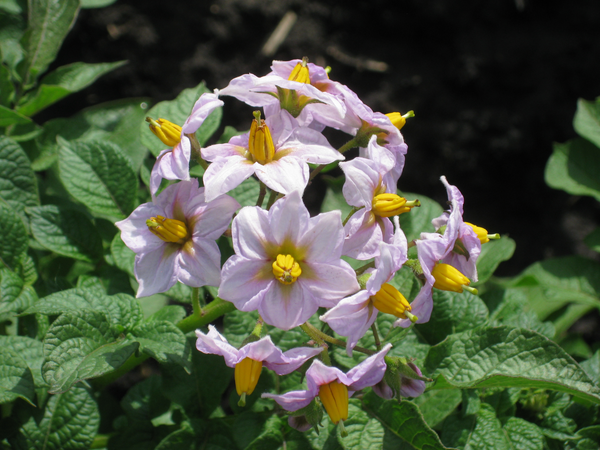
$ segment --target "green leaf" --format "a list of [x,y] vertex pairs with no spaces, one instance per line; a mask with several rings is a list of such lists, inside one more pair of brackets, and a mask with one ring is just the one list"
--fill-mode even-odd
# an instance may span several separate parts
[[30,0],[28,11],[28,27],[22,39],[22,44],[25,51],[25,59],[19,67],[25,89],[32,87],[39,75],[46,70],[55,57],[66,35],[74,22],[79,10],[79,0],[66,0],[58,2],[51,0]]
[[44,353],[46,361],[42,368],[44,378],[50,386],[51,392],[56,393],[65,392],[79,381],[98,377],[119,368],[138,348],[139,343],[120,337],[118,332],[111,324],[106,315],[99,311],[84,310],[64,314],[58,317],[51,325],[44,339]]
[[100,235],[90,220],[79,211],[63,209],[53,205],[26,208],[31,220],[31,228],[34,238],[45,248],[58,254],[82,261],[95,262],[102,258],[103,249]]
[[435,230],[431,222],[435,218],[439,217],[443,212],[443,208],[435,201],[425,196],[412,193],[403,192],[401,195],[409,200],[419,199],[421,206],[417,208],[412,208],[410,212],[399,215],[401,227],[405,234],[409,242],[420,237],[421,232],[434,232]]
[[504,327],[481,328],[449,336],[446,340],[431,348],[425,360],[423,371],[436,379],[432,389],[495,387],[525,387],[550,389],[571,394],[585,401],[600,403],[600,388],[596,387],[579,365],[557,345],[545,337],[529,330]]
[[[196,87],[183,90],[176,99],[169,101],[164,101],[157,104],[148,111],[147,116],[154,119],[163,118],[179,126],[183,126],[184,122],[189,116],[195,103],[203,93],[210,92],[203,82]],[[156,156],[167,147],[151,132],[146,122],[140,122],[140,129],[141,143],[150,150],[153,155]],[[222,108],[217,108],[206,120],[202,127],[198,130],[197,135],[200,144],[203,145],[208,138],[215,131],[215,120],[220,121],[220,117]]]
[[20,113],[10,109],[5,106],[0,105],[0,127],[4,127],[15,124],[30,124],[32,120]]
[[[445,449],[437,434],[428,426],[416,405],[409,401],[403,401],[399,403],[394,400],[383,400],[372,392],[370,392],[364,396],[364,409],[381,424],[385,427],[386,433],[391,433],[397,438],[398,446],[394,448],[413,449],[425,449],[429,450],[440,449]],[[346,423],[346,427],[350,433],[350,425],[354,418],[351,415]],[[362,444],[358,441],[362,448],[376,448]],[[369,439],[368,434],[364,439]],[[355,448],[350,445],[349,448]],[[364,412],[364,416],[368,417]]]
[[434,427],[441,423],[444,419],[452,413],[461,402],[462,397],[460,390],[435,390],[426,392],[411,401],[419,407],[425,421],[429,427]]
[[584,139],[579,138],[560,144],[555,142],[553,153],[548,161],[545,171],[545,181],[551,188],[563,190],[574,195],[586,195],[591,196],[600,202],[600,181],[597,176],[600,171],[600,149],[590,142]]
[[140,343],[140,350],[152,357],[161,363],[175,363],[181,365],[188,370],[191,370],[189,358],[190,354],[190,347],[186,345],[187,343],[185,336],[181,330],[173,323],[166,321],[153,321],[142,323],[135,327],[131,332],[133,339]]
[[0,347],[6,349],[12,350],[25,363],[32,373],[35,386],[40,387],[45,385],[42,375],[41,370],[44,359],[42,342],[38,340],[23,336],[0,336]]
[[503,429],[506,434],[511,445],[509,448],[516,450],[537,450],[544,447],[545,441],[544,437],[539,427],[532,423],[517,417],[510,417],[503,427]]
[[[0,65],[0,105],[5,106],[9,109],[14,97],[15,88],[11,79],[10,69],[4,65]],[[0,55],[1,53],[2,47],[0,43]]]
[[18,63],[22,60],[24,51],[20,44],[20,40],[26,28],[26,22],[21,14],[0,14],[0,52],[2,57],[2,61],[5,62],[13,78],[17,79],[21,78],[15,72]]
[[16,110],[22,115],[30,117],[47,107],[65,97],[81,90],[92,84],[96,79],[113,70],[124,65],[127,61],[121,61],[113,63],[108,63],[90,64],[79,62],[60,67],[44,77],[35,92],[25,97],[20,103]]
[[116,0],[80,0],[81,6],[82,9],[101,8],[108,6],[116,2]]
[[90,448],[100,424],[100,415],[96,401],[88,390],[80,385],[75,385],[68,392],[51,396],[43,412],[43,416],[41,411],[29,419],[19,431],[18,435],[8,439],[15,450],[84,450]]
[[429,322],[417,325],[417,330],[420,336],[429,344],[434,345],[442,341],[448,335],[472,329],[486,323],[488,319],[488,310],[486,306],[479,297],[468,292],[459,293],[444,291],[434,290],[433,294],[434,312]]
[[36,314],[55,315],[86,310],[87,311],[101,311],[106,314],[113,326],[119,326],[129,331],[143,320],[143,315],[138,301],[132,297],[126,294],[117,294],[112,296],[104,295],[99,295],[97,291],[92,289],[83,289],[75,288],[56,292],[48,296],[41,299],[28,309],[24,314]]
[[167,321],[176,324],[188,315],[183,307],[179,305],[167,305],[162,308],[156,312],[146,319],[146,322],[161,321]]
[[342,189],[345,178],[341,176],[334,179],[328,176],[323,177],[327,184],[327,188],[324,199],[321,206],[321,212],[340,210],[341,212],[342,221],[346,218],[353,208],[348,205],[343,195]]
[[507,438],[503,431],[501,423],[496,417],[492,407],[484,403],[476,415],[472,415],[461,418],[457,415],[452,416],[445,421],[441,437],[444,444],[454,447],[485,450],[512,450]]
[[0,9],[5,11],[9,13],[10,14],[21,14],[22,10],[21,6],[17,0],[4,0],[2,4],[0,5]]
[[552,322],[544,322],[540,321],[537,314],[531,310],[526,294],[522,290],[514,289],[510,289],[502,290],[498,289],[485,292],[482,296],[488,307],[493,308],[490,318],[490,324],[494,326],[506,325],[517,328],[527,328],[537,332],[551,339],[555,336],[555,328]]
[[582,362],[581,366],[592,380],[595,380],[597,385],[599,384],[600,376],[600,350],[598,350],[592,357],[587,360]]
[[598,98],[594,101],[587,101],[583,99],[579,99],[577,105],[577,111],[575,115],[573,125],[577,134],[593,143],[598,147],[600,147],[600,98]]
[[33,405],[35,400],[34,382],[32,373],[25,361],[12,349],[5,347],[0,347],[0,404],[11,402],[20,397]]
[[6,137],[0,136],[0,198],[16,211],[23,216],[25,207],[39,205],[39,199],[35,176],[31,169],[29,159],[20,145]]
[[18,275],[6,268],[0,268],[0,319],[5,315],[9,316],[21,313],[34,304],[37,299],[37,295],[33,287],[24,285],[23,281]]
[[231,345],[237,348],[240,348],[244,340],[252,331],[258,319],[258,313],[255,311],[247,312],[243,312],[236,309],[224,316],[223,334]]
[[128,418],[133,421],[142,422],[151,422],[151,420],[161,415],[167,411],[170,403],[167,398],[163,396],[161,386],[161,379],[157,376],[151,376],[130,389],[121,401],[121,405]]
[[597,228],[584,238],[584,243],[593,250],[600,253],[600,227],[598,228]]
[[136,175],[128,160],[115,145],[108,142],[98,141],[83,142],[79,141],[69,143],[61,138],[60,143],[59,163],[60,177],[62,182],[71,195],[88,207],[95,214],[112,218],[124,218],[133,210],[138,182]]
[[491,277],[500,263],[510,259],[514,253],[516,246],[515,240],[505,236],[498,240],[493,240],[483,245],[482,244],[481,253],[477,260],[478,282],[474,283],[475,286],[483,284],[488,279]]
[[[228,194],[238,201],[242,207],[247,206],[255,206],[259,195],[260,187],[259,183],[256,179],[252,178],[248,178],[235,188],[228,192]],[[266,199],[265,201],[265,207],[266,205]]]
[[36,141],[36,145],[39,150],[39,155],[32,161],[32,168],[37,171],[47,169],[58,159],[59,147],[57,135],[68,141],[80,140],[85,141],[103,140],[116,144],[129,159],[133,167],[138,170],[148,152],[140,142],[138,123],[144,119],[149,99],[135,98],[103,103],[86,109],[68,119],[62,118],[50,120],[44,123],[43,131]]
[[20,217],[10,208],[0,202],[0,229],[2,229],[2,239],[0,239],[0,267],[4,266],[14,271],[25,256],[28,246],[28,242],[27,231]]
[[510,283],[510,286],[522,290],[528,296],[529,304],[541,320],[545,319],[551,314],[557,315],[560,309],[567,307],[560,322],[555,318],[556,333],[560,333],[565,330],[580,317],[593,308],[600,308],[600,280],[597,275],[600,270],[600,264],[582,257],[570,256],[535,263],[522,272],[520,276]]
[[131,250],[127,247],[121,238],[120,233],[117,233],[113,239],[110,248],[114,263],[118,268],[124,271],[130,275],[130,276],[134,276],[134,265],[136,253]]

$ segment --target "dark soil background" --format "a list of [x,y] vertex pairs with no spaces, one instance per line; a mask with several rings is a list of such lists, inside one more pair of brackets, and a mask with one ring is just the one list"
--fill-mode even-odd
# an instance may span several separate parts
[[[40,114],[39,119],[71,115],[87,106],[124,97],[148,96],[157,101],[175,98],[180,91],[205,80],[209,88],[224,88],[233,77],[250,72],[260,76],[268,73],[271,60],[307,57],[316,64],[332,66],[331,78],[348,85],[374,110],[385,112],[414,110],[417,114],[402,131],[410,148],[399,188],[424,194],[444,203],[447,195],[438,177],[445,175],[466,197],[465,219],[511,237],[518,243],[514,259],[500,266],[499,275],[514,275],[536,260],[575,253],[597,257],[580,241],[600,223],[600,207],[592,198],[571,196],[548,188],[544,182],[544,167],[552,151],[552,143],[565,141],[575,136],[571,123],[578,98],[592,99],[600,95],[600,3],[596,0],[559,1],[547,0],[412,0],[396,1],[226,0],[204,1],[124,0],[102,9],[82,10],[53,67],[81,60],[90,63],[128,59],[130,64],[100,79],[96,84]],[[288,10],[298,18],[290,33],[271,57],[263,54],[263,46]],[[226,99],[225,122],[239,129],[249,128],[251,108]]]

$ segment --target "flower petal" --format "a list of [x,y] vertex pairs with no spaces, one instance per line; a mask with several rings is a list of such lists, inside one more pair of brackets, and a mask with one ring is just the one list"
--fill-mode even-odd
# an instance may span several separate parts
[[318,306],[325,307],[334,307],[340,299],[358,291],[360,287],[357,281],[355,272],[348,263],[342,260],[338,260],[327,263],[319,263],[315,262],[305,263],[302,267],[304,272],[297,281],[296,284],[300,284],[316,298],[318,302]]
[[193,239],[185,244],[179,253],[177,272],[177,279],[184,284],[193,287],[199,287],[207,285],[218,287],[220,283],[220,252],[216,243],[214,240],[209,240],[197,237]]
[[233,221],[232,228],[233,245],[235,253],[249,259],[257,259],[266,261],[272,257],[266,252],[266,245],[273,239],[270,235],[270,226],[268,216],[268,212],[259,207],[243,207]]
[[221,276],[221,284],[218,292],[218,296],[223,299],[234,303],[237,309],[244,311],[249,311],[256,310],[273,283],[278,283],[272,273],[271,263],[258,260],[251,260],[240,256],[234,255],[227,260],[222,269]]
[[304,323],[317,311],[318,307],[316,300],[310,292],[297,282],[291,285],[284,285],[279,282],[274,280],[272,286],[265,294],[263,299],[258,308],[259,313],[264,320],[268,324],[284,330],[288,330]]
[[165,292],[175,284],[177,280],[175,272],[176,259],[178,254],[177,245],[164,243],[165,244],[151,251],[137,254],[135,260],[135,275],[139,285],[137,293],[137,298],[148,296],[157,293]]
[[197,338],[196,347],[201,353],[220,355],[224,357],[226,365],[233,368],[239,361],[238,355],[239,351],[231,345],[228,342],[216,329],[213,325],[208,325],[209,331],[206,335],[199,330],[195,331]]
[[278,200],[269,211],[269,219],[272,238],[276,243],[280,245],[287,241],[296,244],[300,236],[305,232],[309,218],[309,214],[301,199],[301,193],[297,191],[293,191],[282,199]]
[[205,188],[206,201],[210,202],[220,195],[224,194],[235,188],[254,173],[257,165],[239,155],[235,155],[227,158],[220,158],[210,164],[203,177]]
[[278,160],[274,160],[265,165],[255,164],[255,172],[257,176],[266,186],[275,191],[286,195],[294,191],[298,191],[303,192],[308,182],[309,174],[309,169],[306,162],[290,154]]

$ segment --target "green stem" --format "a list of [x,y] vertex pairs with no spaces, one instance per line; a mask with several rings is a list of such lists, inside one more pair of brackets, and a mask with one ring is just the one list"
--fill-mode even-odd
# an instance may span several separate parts
[[264,322],[263,318],[259,315],[259,317],[253,330],[251,334],[256,336],[256,337],[260,339],[261,337]]
[[[346,347],[346,342],[328,335],[322,332],[308,322],[300,326],[312,339],[315,335],[320,340],[328,342],[341,347]],[[356,346],[353,350],[370,355],[377,353],[371,350]],[[310,333],[304,328],[306,326]]]
[[192,289],[191,300],[193,311],[193,315],[198,317],[202,315],[202,309],[200,303],[200,297],[199,293],[200,289],[196,287]]
[[344,220],[342,225],[345,226],[349,219],[357,212],[361,209],[365,207],[363,206],[359,207],[353,207],[352,209],[348,215]]
[[[212,322],[219,317],[236,309],[233,303],[223,300],[217,297],[202,310],[200,315],[193,314],[180,321],[177,325],[180,330],[185,334],[196,329],[204,326]],[[145,354],[138,356],[132,355],[125,363],[115,370],[90,381],[96,390],[100,390],[119,378],[136,367],[150,357]]]
[[342,154],[349,150],[358,146],[358,143],[355,137],[338,149],[338,152]]
[[375,261],[372,261],[368,263],[355,270],[356,275],[358,276],[364,273],[367,269],[376,267],[375,266]]
[[307,322],[299,326],[312,340],[314,340],[321,348],[322,346],[323,350],[319,356],[320,356],[322,360],[326,365],[331,366],[331,361],[329,357],[328,350],[328,346],[320,336],[321,332]]
[[256,206],[262,207],[263,202],[266,194],[266,186],[263,182],[259,180],[260,189],[259,191],[259,195],[256,204]]
[[283,194],[279,194],[275,191],[271,190],[267,205],[267,210],[271,210],[270,209],[276,200],[283,197]]
[[381,351],[381,342],[379,336],[379,335],[375,321],[371,326],[371,331],[372,329],[374,339],[375,341],[376,347],[378,351]]

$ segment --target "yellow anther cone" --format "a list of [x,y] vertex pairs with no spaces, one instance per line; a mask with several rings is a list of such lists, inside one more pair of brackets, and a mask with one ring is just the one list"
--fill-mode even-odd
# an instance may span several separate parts
[[338,424],[342,420],[347,420],[348,416],[348,387],[336,380],[319,387],[319,397],[323,405],[331,420],[334,424]]
[[[275,147],[269,129],[264,120],[258,119],[253,120],[250,131],[249,140],[249,151],[255,161],[263,165],[272,161],[275,153]],[[258,120],[260,120],[260,125],[258,121]]]
[[458,270],[449,264],[438,263],[431,272],[435,280],[433,287],[442,290],[462,293],[464,288],[470,285],[470,280]]
[[310,80],[309,71],[307,64],[308,60],[303,58],[303,61],[296,64],[296,65],[290,74],[288,80],[302,83],[306,84],[310,84]]
[[179,126],[167,120],[160,118],[156,120],[146,116],[146,121],[149,122],[149,128],[163,143],[169,147],[174,147],[180,142],[181,138],[182,127]]
[[410,211],[411,207],[407,206],[407,202],[406,198],[398,196],[397,194],[388,193],[384,193],[374,196],[372,203],[372,210],[374,214],[383,217],[389,217],[401,214]]
[[241,396],[244,392],[247,395],[252,394],[258,382],[262,368],[262,362],[254,360],[250,358],[246,358],[235,365],[235,382],[237,394]]
[[160,216],[152,217],[146,221],[146,223],[150,231],[161,239],[166,242],[179,243],[184,243],[190,236],[185,223],[179,220],[166,218],[159,215]]
[[272,266],[274,277],[283,284],[291,284],[295,282],[302,272],[300,265],[296,262],[292,256],[288,254],[288,255],[279,254],[274,262],[273,262]]
[[384,283],[379,291],[375,295],[371,296],[371,300],[375,308],[381,312],[393,315],[399,318],[406,319],[407,317],[405,314],[406,310],[411,311],[411,307],[409,303],[403,295],[398,290],[388,283]]

